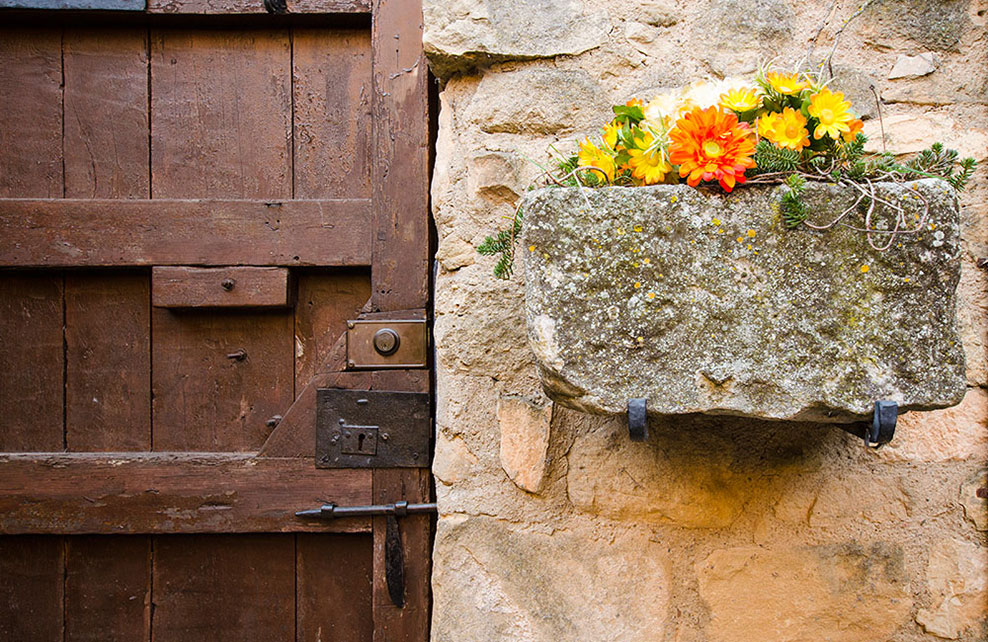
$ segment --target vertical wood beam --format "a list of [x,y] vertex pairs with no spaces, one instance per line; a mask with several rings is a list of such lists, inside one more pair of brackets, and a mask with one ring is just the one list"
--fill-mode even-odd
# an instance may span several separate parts
[[372,278],[373,286],[372,306],[375,311],[425,308],[428,297],[428,71],[422,48],[422,12],[420,0],[374,0],[372,19],[373,83],[373,151],[372,182],[375,217]]

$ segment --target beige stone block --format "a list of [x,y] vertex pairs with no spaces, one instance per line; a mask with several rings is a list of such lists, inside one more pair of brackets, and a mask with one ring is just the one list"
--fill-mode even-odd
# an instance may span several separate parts
[[716,550],[696,566],[700,595],[711,611],[707,632],[709,642],[805,642],[826,640],[830,642],[874,642],[888,639],[908,619],[912,603],[902,568],[902,549],[896,546],[876,544],[866,550],[854,543],[844,545],[816,547],[795,547],[785,550],[744,547]]
[[565,531],[523,526],[485,517],[450,516],[439,519],[433,578],[433,642],[528,642],[601,641],[644,642],[664,639],[669,597],[667,546],[636,530],[619,531],[603,537],[595,533],[589,521],[570,523]]
[[607,425],[615,431],[599,430],[578,437],[569,451],[567,479],[569,499],[576,508],[582,511],[632,523],[667,524],[699,528],[719,528],[728,526],[737,518],[748,499],[760,490],[758,484],[731,471],[731,455],[723,449],[697,448],[694,454],[685,452],[679,447],[671,447],[668,452],[660,447],[657,439],[643,443],[631,442],[619,420]]
[[979,531],[988,531],[988,497],[978,497],[978,489],[988,489],[988,469],[981,469],[965,481],[961,486],[959,494],[959,500],[964,509],[965,518]]
[[782,520],[794,524],[807,524],[814,529],[820,529],[833,532],[846,528],[850,524],[897,524],[907,519],[910,511],[910,502],[896,477],[884,477],[874,474],[853,474],[834,476],[834,470],[821,475],[804,476],[790,487],[775,506],[775,516]]
[[952,408],[936,411],[907,413],[898,419],[895,437],[889,444],[874,452],[878,458],[888,461],[951,461],[977,458],[988,459],[988,391],[982,388],[969,388],[961,404]]
[[451,235],[442,239],[436,254],[437,259],[445,270],[452,271],[474,264],[477,252],[474,246],[455,235]]
[[471,452],[462,438],[448,435],[445,431],[441,430],[437,432],[434,462],[432,468],[434,476],[442,483],[448,485],[454,484],[462,481],[470,475],[478,463],[478,458]]
[[[975,123],[966,120],[960,123],[943,113],[934,113],[930,112],[914,113],[885,113],[883,118],[887,150],[895,154],[908,154],[918,152],[929,147],[936,142],[941,142],[947,147],[957,149],[962,157],[971,156],[980,161],[988,157],[988,130],[969,126]],[[872,119],[865,122],[863,133],[868,137],[866,151],[878,153],[883,150],[880,119]]]
[[952,539],[938,542],[930,553],[927,575],[928,588],[933,593],[935,606],[931,609],[922,608],[917,612],[916,620],[928,632],[945,639],[958,639],[969,629],[980,629],[988,615],[988,548],[971,543]]
[[901,55],[898,56],[895,63],[888,76],[889,79],[912,78],[928,75],[937,70],[939,63],[934,54],[929,52],[925,52],[915,56]]
[[501,466],[513,483],[527,492],[538,493],[542,486],[545,476],[552,410],[552,403],[540,405],[521,397],[509,396],[501,396],[497,408],[497,416],[500,429],[500,447],[499,451]]

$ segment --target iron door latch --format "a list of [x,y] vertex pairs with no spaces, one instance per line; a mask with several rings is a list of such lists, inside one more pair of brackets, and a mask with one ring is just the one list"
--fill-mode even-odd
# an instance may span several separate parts
[[311,509],[296,512],[296,516],[302,518],[329,519],[348,517],[377,516],[386,516],[385,553],[385,577],[390,599],[395,606],[403,609],[405,602],[404,554],[402,541],[397,518],[417,514],[433,514],[437,512],[437,503],[409,503],[404,500],[390,504],[343,507],[332,503],[324,505],[317,509]]

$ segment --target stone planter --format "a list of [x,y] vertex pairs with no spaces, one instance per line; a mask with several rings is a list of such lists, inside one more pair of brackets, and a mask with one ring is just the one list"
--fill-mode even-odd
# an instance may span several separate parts
[[[887,252],[872,250],[864,233],[839,225],[824,231],[785,228],[780,211],[783,187],[741,187],[729,195],[682,185],[604,189],[544,188],[526,195],[523,241],[528,332],[546,394],[566,406],[598,414],[624,414],[629,398],[646,398],[650,414],[714,413],[770,419],[843,423],[870,419],[876,399],[896,401],[901,411],[941,408],[959,404],[966,388],[964,356],[957,329],[955,292],[960,273],[959,214],[955,191],[942,180],[926,179],[904,184],[876,184],[880,199],[903,204],[911,226],[929,205],[923,233],[899,236]],[[811,182],[803,193],[811,221],[828,223],[856,201],[856,190]],[[887,219],[888,207],[877,204],[872,225]],[[884,244],[888,235],[874,235],[876,244]],[[846,221],[861,226],[860,214]]]

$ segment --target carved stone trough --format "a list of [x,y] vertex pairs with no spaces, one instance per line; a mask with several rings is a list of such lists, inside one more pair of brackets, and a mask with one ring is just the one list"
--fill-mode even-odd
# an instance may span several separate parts
[[[630,399],[645,399],[650,416],[695,413],[726,414],[766,419],[847,423],[871,419],[876,400],[895,401],[901,411],[941,408],[959,404],[965,392],[965,359],[957,329],[956,292],[960,272],[959,213],[956,192],[943,180],[927,179],[902,184],[877,183],[871,227],[893,226],[887,203],[899,203],[911,227],[923,222],[921,232],[898,235],[887,252],[873,249],[861,227],[871,199],[863,198],[839,224],[826,230],[787,229],[781,211],[782,186],[747,186],[728,195],[677,185],[603,189],[546,188],[529,192],[524,203],[524,244],[528,334],[546,393],[562,405],[597,414],[625,414]],[[803,197],[811,223],[828,223],[853,204],[860,192],[848,187],[808,182]],[[890,234],[871,234],[874,245],[886,245]]]

